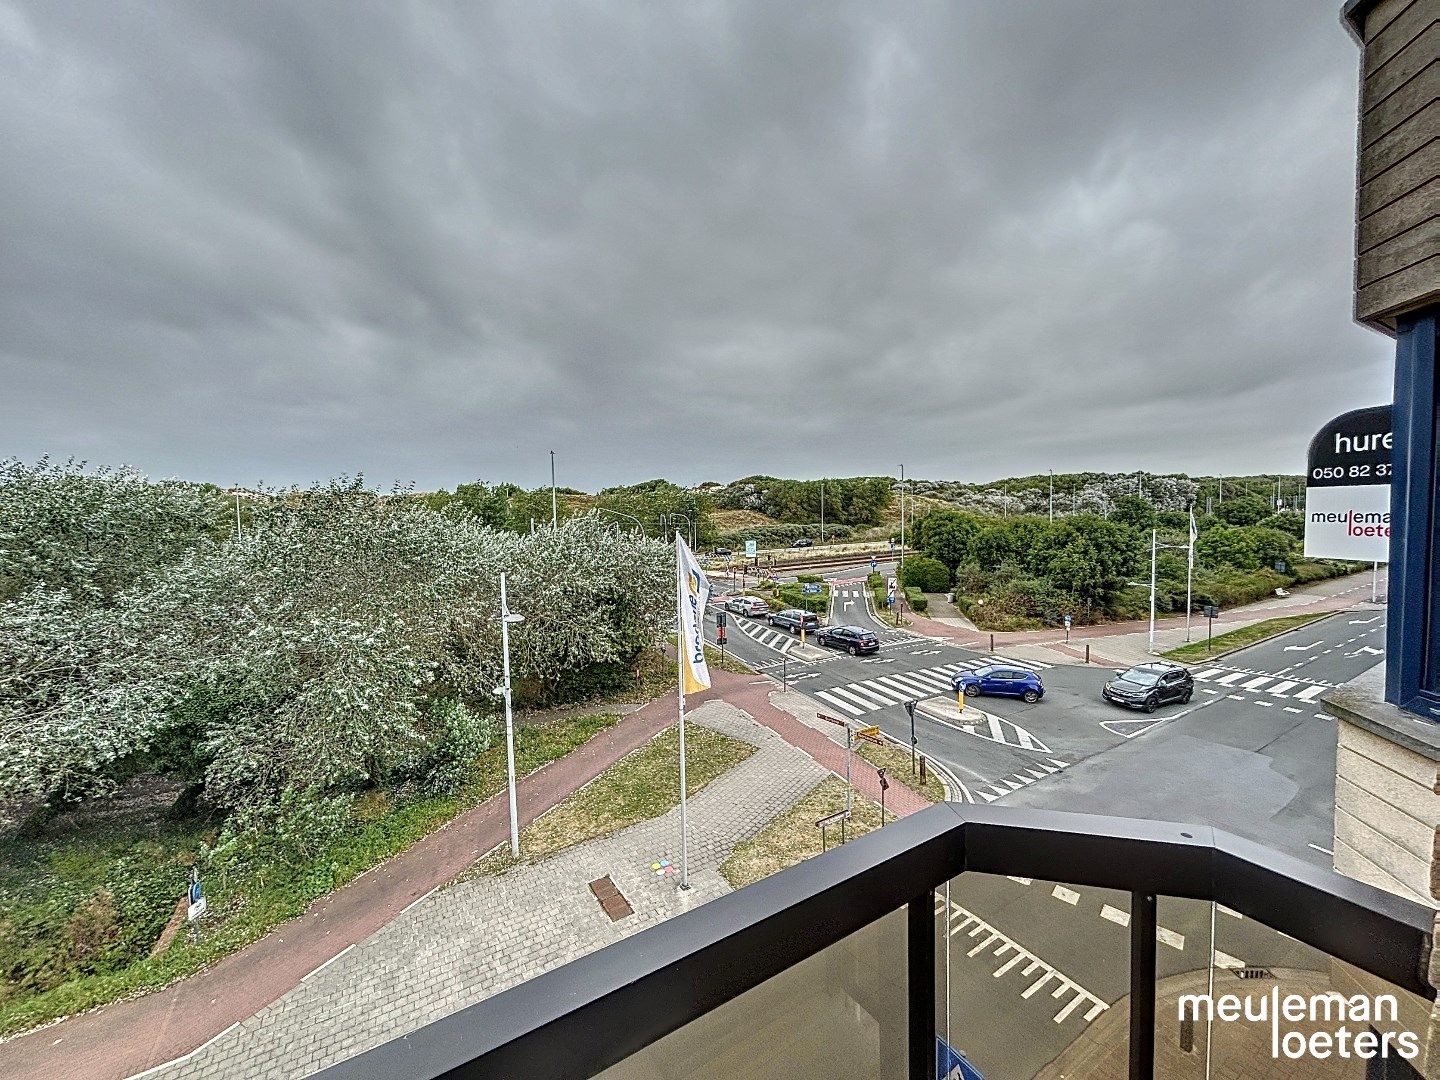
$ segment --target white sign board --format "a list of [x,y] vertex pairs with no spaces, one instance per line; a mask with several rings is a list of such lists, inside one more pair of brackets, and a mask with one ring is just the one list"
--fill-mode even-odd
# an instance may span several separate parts
[[751,558],[755,557],[757,552],[757,541],[752,539],[745,541],[745,556]]
[[1370,562],[1389,561],[1390,519],[1390,491],[1393,441],[1390,405],[1352,411],[1330,421],[1312,440],[1308,454],[1304,554],[1311,558],[1331,558]]

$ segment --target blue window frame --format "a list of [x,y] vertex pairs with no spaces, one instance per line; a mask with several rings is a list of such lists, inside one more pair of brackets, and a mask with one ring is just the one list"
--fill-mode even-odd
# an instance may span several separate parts
[[1436,380],[1438,306],[1402,317],[1398,324],[1394,408],[1394,481],[1392,487],[1390,589],[1387,637],[1386,699],[1396,705],[1440,723],[1440,550],[1440,528],[1437,524],[1437,482],[1437,449],[1440,445],[1440,380]]

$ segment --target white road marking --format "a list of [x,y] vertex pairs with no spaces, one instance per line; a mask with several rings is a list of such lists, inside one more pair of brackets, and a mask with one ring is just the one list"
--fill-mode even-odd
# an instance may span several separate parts
[[1286,692],[1299,684],[1292,681],[1283,681],[1267,688],[1265,692],[1279,696],[1283,696]]
[[1272,676],[1261,676],[1245,683],[1239,688],[1246,690],[1255,690],[1267,683],[1275,681]]
[[1230,686],[1244,678],[1250,673],[1247,672],[1235,672],[1216,680],[1220,684]]
[[1052,891],[1052,896],[1072,906],[1077,905],[1080,898],[1080,894],[1062,885],[1056,884]]
[[1217,907],[1220,912],[1237,919],[1244,919],[1243,915],[1223,905],[1216,904]]
[[1218,668],[1208,668],[1192,672],[1192,679],[1199,681],[1206,681],[1218,675],[1222,669]]
[[1027,886],[1033,883],[1031,878],[1012,876],[1008,876],[1008,879],[1019,884]]
[[854,716],[860,716],[866,711],[858,708],[836,696],[831,691],[821,690],[815,690],[815,695],[831,705],[847,712]]
[[1102,906],[1101,913],[1101,917],[1117,924],[1123,927],[1128,927],[1131,917],[1129,913],[1107,904]]
[[1291,707],[1285,707],[1283,710],[1284,712],[1294,714],[1298,714],[1302,712],[1302,710],[1297,708]]
[[1230,969],[1244,968],[1246,965],[1244,961],[1223,952],[1216,950],[1213,955],[1214,957],[1214,965],[1219,968]]
[[1163,927],[1157,927],[1156,935],[1158,940],[1180,951],[1183,951],[1185,942],[1184,936],[1176,932]]
[[1309,686],[1304,690],[1296,693],[1294,696],[1297,700],[1301,700],[1307,702],[1312,702],[1314,698],[1325,692],[1330,687],[1322,686]]
[[1309,847],[1317,851],[1333,857],[1334,853],[1331,849],[1328,849],[1312,843],[1307,845]]

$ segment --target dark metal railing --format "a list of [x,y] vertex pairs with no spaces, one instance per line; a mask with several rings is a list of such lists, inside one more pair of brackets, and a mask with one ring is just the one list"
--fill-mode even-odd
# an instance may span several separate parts
[[933,1079],[935,1067],[935,889],[965,871],[1060,881],[1132,892],[1130,1076],[1153,1076],[1157,896],[1218,902],[1416,995],[1436,998],[1427,980],[1433,912],[1415,903],[1220,831],[1195,826],[1017,808],[942,803],[533,979],[323,1071],[325,1078],[434,1077],[587,1077],[607,1068],[892,912],[907,908],[909,1075],[916,1080]]

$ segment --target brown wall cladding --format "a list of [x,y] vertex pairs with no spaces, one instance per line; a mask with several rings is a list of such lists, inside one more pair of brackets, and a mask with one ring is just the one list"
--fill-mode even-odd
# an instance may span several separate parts
[[1365,15],[1359,138],[1355,285],[1355,318],[1378,328],[1394,329],[1396,315],[1440,301],[1440,0],[1382,0]]

